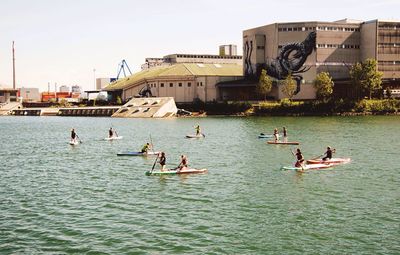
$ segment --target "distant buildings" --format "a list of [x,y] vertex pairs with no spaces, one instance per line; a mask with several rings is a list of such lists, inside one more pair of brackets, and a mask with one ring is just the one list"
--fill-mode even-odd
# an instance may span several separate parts
[[105,88],[107,86],[113,81],[115,81],[115,78],[96,78],[96,88],[97,90],[101,90]]
[[21,87],[23,88],[18,89],[18,96],[21,97],[24,102],[39,102],[41,99],[41,95],[38,88],[27,88]]
[[[248,82],[225,84],[236,90],[230,94],[232,98],[236,98],[239,93],[243,95],[242,100],[248,100],[256,97],[254,89],[257,82],[250,83],[251,77],[257,76],[261,68],[273,64],[277,69],[282,68],[279,57],[280,52],[288,43],[301,43],[312,32],[316,32],[316,47],[303,64],[304,73],[299,73],[302,77],[301,84],[301,90],[293,99],[315,99],[315,91],[312,84],[319,72],[329,72],[335,83],[335,90],[346,91],[350,84],[349,69],[354,63],[363,61],[370,57],[378,61],[378,70],[383,72],[383,86],[400,87],[400,21],[390,21],[374,20],[365,22],[346,19],[333,22],[323,22],[319,21],[303,22],[275,23],[243,31],[244,62],[243,69],[243,74]],[[285,97],[277,86],[269,95],[277,99]],[[289,58],[293,58],[299,52],[299,48],[296,50],[287,52]],[[290,64],[295,64],[295,60]]]
[[70,90],[69,86],[63,85],[59,87],[59,92],[69,92]]

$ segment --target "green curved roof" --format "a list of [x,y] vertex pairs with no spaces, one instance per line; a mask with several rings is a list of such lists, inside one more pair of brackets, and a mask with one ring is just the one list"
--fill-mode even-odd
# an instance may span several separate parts
[[136,83],[138,83],[146,79],[151,79],[164,77],[189,76],[242,76],[242,66],[235,64],[208,64],[186,63],[180,63],[169,66],[156,67],[138,72],[128,77],[119,80],[109,84],[104,90],[114,90],[123,89]]

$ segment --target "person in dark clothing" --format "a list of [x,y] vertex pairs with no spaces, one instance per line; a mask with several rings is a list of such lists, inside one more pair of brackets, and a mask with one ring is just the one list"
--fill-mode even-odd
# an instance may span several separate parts
[[114,134],[114,132],[112,128],[113,127],[110,127],[109,132],[109,138],[112,138]]
[[164,171],[165,169],[166,161],[166,157],[164,152],[161,152],[161,157],[160,155],[159,163],[161,167],[161,171]]
[[297,160],[295,164],[295,167],[301,167],[304,161],[304,158],[299,148],[296,151],[296,155],[295,153]]
[[148,143],[147,143],[142,147],[141,151],[142,153],[146,153],[151,149],[151,145]]
[[76,137],[76,133],[74,128],[72,128],[71,133],[71,140],[74,141],[75,141]]
[[179,171],[183,169],[188,167],[187,157],[185,155],[181,155],[181,161],[179,165],[178,166]]
[[321,159],[325,161],[328,160],[329,158],[329,161],[332,157],[332,154],[335,153],[336,150],[334,148],[333,151],[330,146],[327,147],[327,151],[323,154],[326,155],[326,156]]
[[287,142],[287,131],[286,127],[283,127],[283,141],[286,142]]

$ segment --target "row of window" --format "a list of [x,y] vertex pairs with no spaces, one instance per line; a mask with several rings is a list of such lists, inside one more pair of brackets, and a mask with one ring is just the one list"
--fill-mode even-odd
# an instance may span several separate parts
[[400,61],[378,61],[378,64],[381,65],[400,65]]
[[382,48],[391,47],[400,47],[400,44],[392,43],[380,43],[379,42],[378,47],[384,47]]
[[360,47],[360,45],[356,45],[340,44],[317,44],[317,48],[334,48],[351,49],[359,49]]
[[379,29],[390,30],[395,30],[400,28],[400,26],[395,25],[397,24],[390,25],[386,24],[388,25],[379,25]]
[[203,58],[210,59],[208,58],[215,59],[242,59],[242,56],[228,56],[210,55],[182,55],[180,54],[176,56],[179,58]]
[[289,31],[287,32],[294,31],[335,31],[354,32],[359,32],[360,28],[339,27],[322,26],[318,26],[316,27],[288,27],[278,28],[279,33],[280,32],[284,32]]
[[[157,88],[157,84],[156,83],[153,83],[149,84],[151,88]],[[202,87],[203,85],[203,83],[201,82],[197,82],[197,87]],[[169,83],[169,87],[174,87],[174,83]],[[178,83],[178,87],[183,87],[183,83]],[[187,87],[191,87],[192,83],[191,85],[191,82],[188,82],[187,85]],[[160,83],[160,87],[165,87],[164,83]]]

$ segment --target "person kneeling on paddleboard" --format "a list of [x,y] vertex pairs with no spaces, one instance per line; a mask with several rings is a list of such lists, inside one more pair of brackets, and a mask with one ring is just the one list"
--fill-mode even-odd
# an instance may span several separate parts
[[332,157],[332,154],[336,152],[336,151],[334,148],[333,151],[329,145],[327,148],[327,151],[322,155],[327,155],[321,159],[324,161],[325,161],[329,159],[329,161]]
[[301,167],[304,161],[304,158],[299,148],[297,148],[296,152],[295,156],[296,155],[297,160],[295,164],[295,167]]
[[161,171],[164,171],[165,170],[166,160],[165,153],[163,152],[161,152],[161,157],[160,155],[159,163],[161,167]]
[[142,148],[141,152],[143,153],[147,153],[151,148],[150,144],[148,143],[146,143]]
[[178,172],[188,167],[188,163],[187,158],[185,155],[181,155],[181,160],[179,165],[178,166]]

